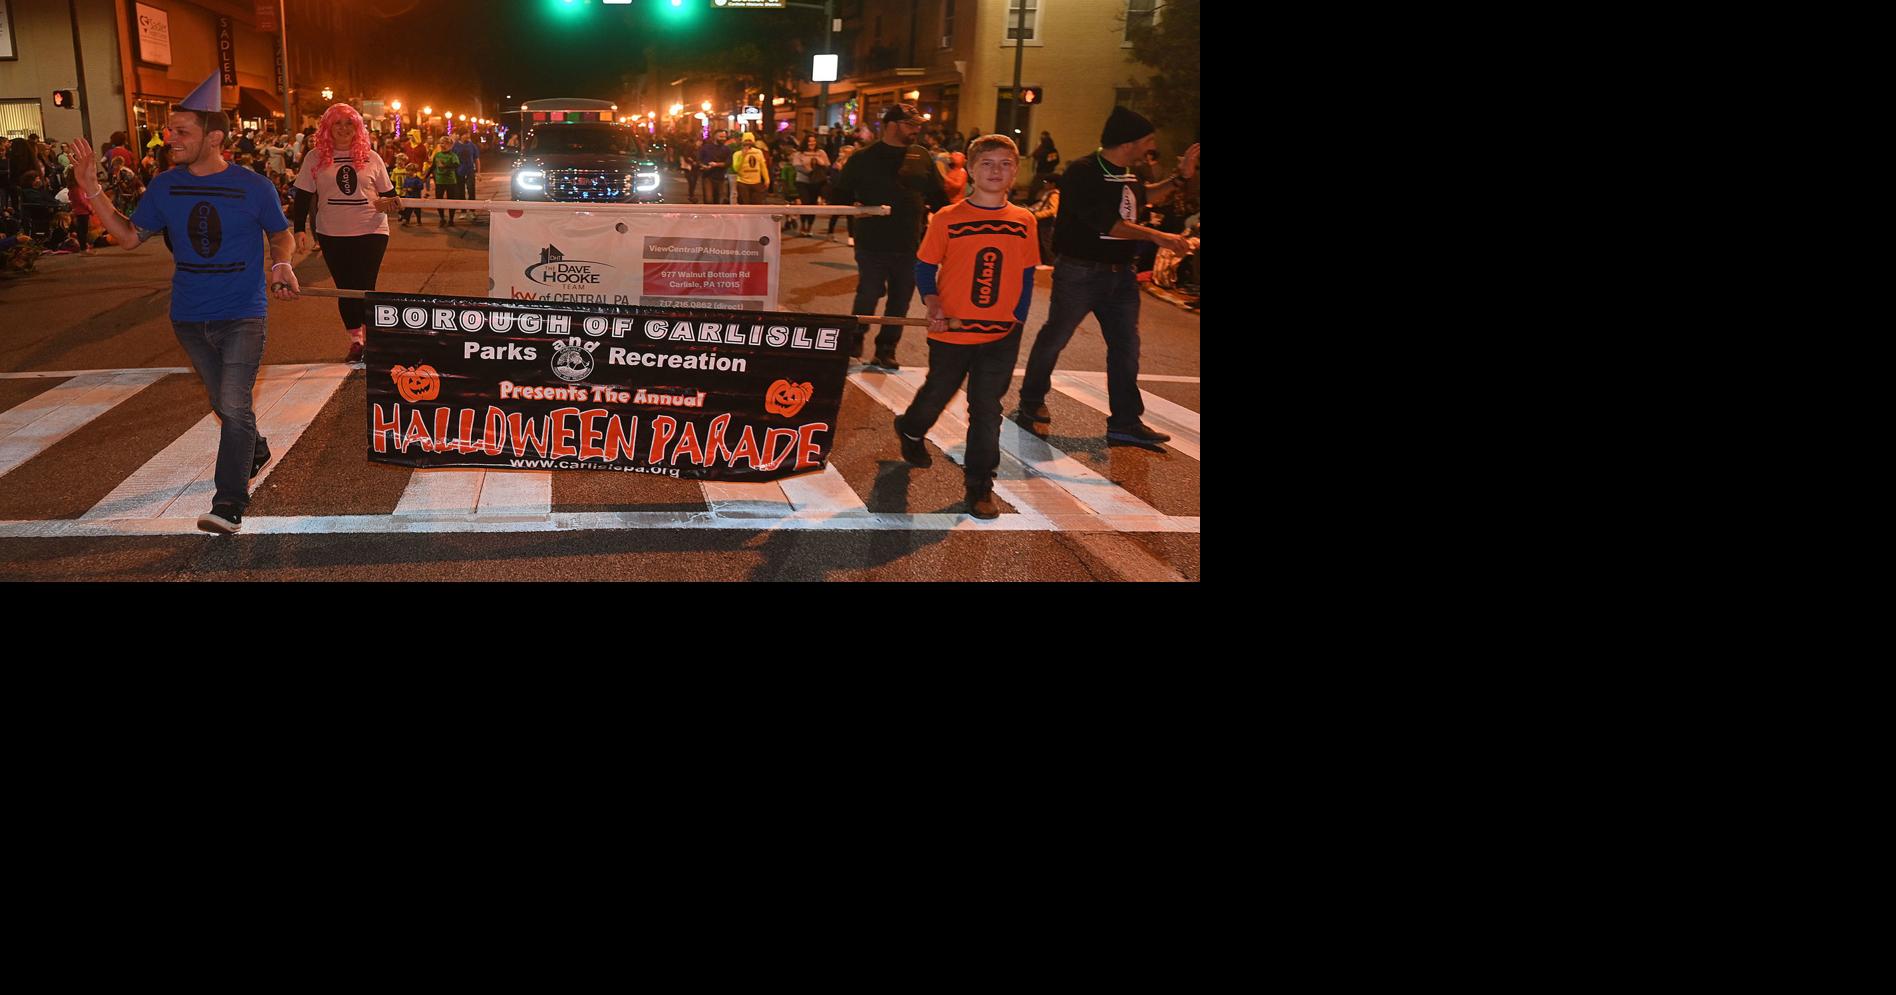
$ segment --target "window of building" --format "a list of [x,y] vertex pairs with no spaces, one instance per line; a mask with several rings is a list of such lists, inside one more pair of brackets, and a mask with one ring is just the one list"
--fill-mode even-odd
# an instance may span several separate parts
[[[1011,41],[1022,39],[1030,42],[1039,40],[1037,32],[1038,26],[1038,10],[1039,0],[1009,0],[1008,11],[1006,18],[1006,40]],[[1024,22],[1022,18],[1023,4],[1025,9]]]
[[1134,37],[1141,32],[1150,29],[1155,23],[1158,5],[1157,0],[1128,0],[1125,15],[1126,23],[1123,46],[1130,46]]
[[943,8],[942,25],[939,47],[943,49],[953,48],[955,5],[955,0],[944,0]]
[[40,101],[36,98],[0,100],[0,136],[24,138],[28,134],[46,135]]

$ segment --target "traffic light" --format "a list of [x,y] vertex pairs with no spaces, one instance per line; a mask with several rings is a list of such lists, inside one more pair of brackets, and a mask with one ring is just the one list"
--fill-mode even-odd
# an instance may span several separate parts
[[72,109],[76,108],[73,91],[61,89],[53,91],[53,107],[63,109]]
[[1029,105],[1037,105],[1042,102],[1043,88],[1038,86],[1023,87],[1020,99],[1022,104]]

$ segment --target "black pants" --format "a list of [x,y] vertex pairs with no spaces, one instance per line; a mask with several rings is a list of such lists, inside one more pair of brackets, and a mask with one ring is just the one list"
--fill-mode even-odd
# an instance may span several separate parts
[[[801,181],[797,184],[800,202],[805,205],[815,205],[818,201],[820,185],[812,182]],[[801,215],[802,230],[807,234],[813,230],[815,222],[815,215]]]
[[90,247],[89,238],[89,230],[90,214],[73,214],[73,231],[77,238],[82,251]]
[[701,171],[700,178],[701,190],[701,202],[709,204],[725,203],[727,197],[726,177],[728,171],[721,165],[715,164]]
[[[873,314],[875,305],[886,293],[888,301],[883,314],[887,316],[905,317],[912,301],[916,287],[914,269],[916,261],[914,252],[892,252],[866,251],[858,246],[855,255],[859,271],[859,283],[853,304],[852,314],[865,315]],[[902,334],[903,325],[882,325],[875,336],[876,355],[893,354]],[[868,327],[862,325],[865,338]]]
[[[374,290],[379,271],[389,240],[385,233],[347,237],[316,234],[323,256],[338,289]],[[339,314],[346,330],[365,327],[368,304],[361,299],[338,299]]]
[[964,472],[967,489],[975,493],[989,488],[999,463],[999,437],[1002,419],[1002,401],[1010,386],[1022,343],[1023,329],[1018,322],[1011,333],[1001,340],[981,345],[960,345],[929,339],[929,363],[926,381],[898,423],[899,430],[912,438],[921,437],[932,427],[966,377],[967,382],[968,426]]
[[698,188],[699,172],[695,169],[689,169],[683,171],[687,188],[688,203],[697,203],[698,199],[697,192]]
[[[462,192],[458,181],[451,183],[442,183],[437,180],[435,186],[435,199],[462,199]],[[455,209],[442,210],[437,208],[438,220],[453,221],[455,213]]]

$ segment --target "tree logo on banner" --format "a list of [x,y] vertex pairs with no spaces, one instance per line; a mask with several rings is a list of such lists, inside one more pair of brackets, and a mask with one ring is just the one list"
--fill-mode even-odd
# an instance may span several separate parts
[[594,362],[589,353],[589,349],[598,347],[596,342],[585,342],[575,337],[555,341],[551,367],[555,375],[568,382],[584,381],[594,369]]
[[813,396],[815,386],[810,382],[795,384],[783,379],[779,379],[772,383],[764,398],[767,411],[787,417],[791,417],[797,414]]
[[432,366],[422,365],[412,368],[396,365],[390,369],[390,375],[400,395],[411,404],[434,399],[440,394],[440,379],[438,373]]

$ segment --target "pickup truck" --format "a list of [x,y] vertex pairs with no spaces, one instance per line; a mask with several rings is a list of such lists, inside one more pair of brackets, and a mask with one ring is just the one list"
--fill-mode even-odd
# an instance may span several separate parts
[[607,122],[537,123],[523,138],[511,179],[512,199],[522,201],[661,203],[659,163],[646,155],[631,127]]

